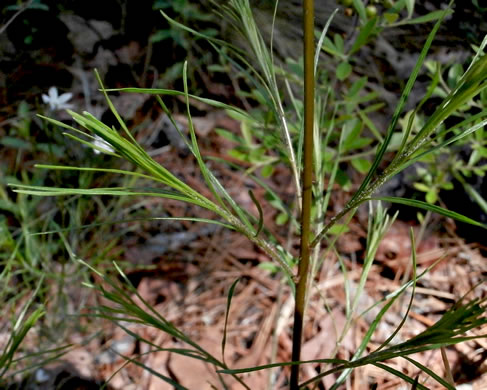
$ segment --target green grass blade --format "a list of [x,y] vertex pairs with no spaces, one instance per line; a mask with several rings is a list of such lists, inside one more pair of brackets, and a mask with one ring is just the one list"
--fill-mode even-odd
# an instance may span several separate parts
[[430,33],[410,76],[397,105],[383,142],[379,148],[370,169],[358,190],[352,198],[350,202],[351,203],[355,202],[363,193],[371,181],[383,157],[392,138],[396,126],[414,84],[434,38],[440,26],[443,19],[446,15],[447,10],[445,10],[441,18],[436,23],[434,27]]
[[311,364],[315,363],[332,364],[348,364],[349,362],[345,360],[337,359],[313,359],[315,360],[299,361],[294,361],[279,363],[274,363],[263,365],[245,368],[235,369],[221,369],[216,372],[226,374],[241,374],[245,373],[252,372],[274,368],[279,367],[283,367],[296,365]]
[[482,57],[464,74],[464,78],[459,83],[442,102],[439,107],[428,120],[411,142],[407,146],[403,154],[406,158],[418,150],[428,139],[433,132],[440,126],[443,121],[487,87],[486,74],[487,76],[487,55]]
[[122,196],[153,196],[176,200],[197,205],[204,208],[214,211],[214,209],[210,207],[205,203],[199,200],[177,192],[153,188],[130,188],[120,187],[98,188],[88,189],[48,187],[23,185],[15,184],[16,185],[9,185],[14,188],[13,191],[19,193],[40,196],[56,196],[79,195],[99,195]]
[[[345,264],[342,257],[334,246],[334,251],[340,266],[344,281],[345,303],[345,315],[347,319],[351,319],[353,303],[351,298],[350,285],[351,282],[348,276],[348,272]],[[356,293],[355,298],[360,294]]]
[[44,120],[48,121],[49,122],[62,128],[63,128],[77,132],[80,132],[85,135],[90,136],[83,132],[82,132],[79,130],[60,121],[38,114],[37,116]]
[[259,202],[255,196],[252,190],[249,190],[248,193],[251,199],[256,207],[258,211],[259,216],[257,230],[256,228],[255,237],[259,235],[263,228],[263,211],[261,206]]
[[[347,310],[346,321],[339,339],[340,343],[351,327],[353,319],[356,318],[356,311],[369,274],[381,239],[393,223],[395,216],[391,219],[382,207],[379,201],[376,210],[375,211],[370,203],[368,234],[367,238],[366,251],[363,268],[360,277],[359,281],[355,289],[353,300],[350,301],[346,292]],[[334,388],[338,387],[344,380],[351,370],[347,369],[340,375],[338,381],[334,384]],[[362,352],[359,352],[359,355],[354,356],[353,360],[357,360]],[[343,277],[346,277],[345,272]],[[364,343],[363,347],[367,346]]]
[[459,173],[455,172],[453,172],[453,176],[461,183],[465,191],[478,205],[484,213],[487,213],[487,203],[483,196],[471,185],[465,181],[465,180]]
[[[317,44],[317,48],[315,52],[314,65],[314,71],[316,75],[319,60],[320,50],[323,44],[324,39],[326,36],[329,28],[333,19],[339,10],[337,7],[332,13],[328,19],[322,31],[319,39]],[[277,1],[276,4],[277,6]]]
[[401,321],[394,331],[374,352],[378,352],[390,343],[398,333],[406,321],[414,300],[416,285],[416,275],[417,263],[415,242],[413,230],[411,226],[410,234],[413,268],[412,267],[413,272],[413,276],[412,283],[413,281],[411,296],[406,312],[401,320]]
[[110,155],[114,157],[121,157],[119,154],[112,152],[109,151],[92,143],[88,141],[86,141],[78,137],[66,132],[63,132],[63,136],[64,135],[92,149],[96,150],[101,153]]
[[237,278],[232,284],[228,292],[226,310],[225,316],[224,327],[222,342],[221,344],[222,358],[223,363],[226,365],[225,360],[225,351],[227,332],[227,328],[228,320],[231,304],[235,289],[237,285],[241,278]]
[[26,359],[41,357],[47,354],[51,354],[53,353],[57,355],[55,356],[61,356],[67,353],[67,349],[72,347],[75,345],[73,344],[69,344],[67,345],[63,345],[63,346],[50,349],[44,350],[38,352],[28,353],[19,357],[19,358],[14,359],[13,362],[19,362]]
[[160,379],[171,385],[177,390],[190,390],[180,384],[171,378],[164,375],[163,375],[157,371],[146,365],[130,357],[122,355],[118,353],[117,354],[119,355],[129,362],[142,368],[151,374]]
[[[326,213],[332,193],[338,171],[340,160],[342,153],[342,149],[345,136],[343,130],[340,133],[340,138],[336,149],[336,153],[334,161],[330,174],[326,191],[321,208],[323,213],[326,215]],[[324,142],[324,148],[328,147],[329,140],[334,128],[335,124],[335,118],[336,112],[338,107],[336,105],[334,108],[332,119],[326,134]],[[324,161],[323,164],[324,167]]]
[[439,82],[441,76],[440,72],[440,68],[438,67],[437,71],[436,71],[432,81],[427,90],[426,94],[414,110],[410,116],[408,121],[407,128],[403,136],[401,144],[396,154],[396,158],[402,155],[406,146],[407,145],[414,120],[417,114],[426,101],[431,97],[435,90],[435,89]]
[[375,32],[375,28],[377,24],[378,18],[371,18],[361,29],[350,50],[347,56],[350,56],[359,50],[362,46],[366,44],[371,35]]
[[212,224],[224,227],[231,230],[235,230],[234,226],[223,222],[211,219],[191,217],[147,217],[143,218],[138,218],[124,219],[112,221],[97,223],[88,224],[66,228],[59,229],[40,232],[30,234],[31,236],[44,235],[59,233],[68,232],[96,227],[112,225],[119,224],[124,224],[134,222],[159,221],[188,221],[192,222]]
[[[418,161],[427,155],[432,153],[453,143],[484,127],[487,123],[487,119],[485,119],[480,122],[474,125],[460,133],[452,137],[448,137],[447,139],[442,141],[438,144],[429,148],[426,150],[408,159],[408,161],[402,165],[395,171],[396,173],[402,170]],[[487,111],[485,109],[484,111],[464,120],[459,124],[453,127],[438,134],[438,136],[431,140],[425,142],[423,146],[427,146],[431,144],[435,139],[464,126],[478,119],[487,115]]]
[[226,210],[226,206],[218,192],[216,190],[210,177],[209,170],[204,162],[200,152],[192,119],[191,113],[188,93],[187,72],[187,61],[185,61],[183,67],[183,82],[187,114],[188,124],[188,129],[189,129],[193,155],[194,155],[197,161],[200,171],[202,174],[207,186],[221,207],[225,208]]
[[208,363],[208,361],[205,357],[201,352],[196,350],[184,348],[163,348],[160,346],[143,337],[139,334],[130,330],[130,329],[125,326],[118,320],[115,324],[122,329],[135,340],[142,342],[154,348],[154,351],[172,352],[178,354],[194,359],[200,360]]
[[248,0],[230,0],[230,7],[234,12],[230,12],[231,16],[235,19],[236,25],[242,26],[241,30],[252,51],[259,69],[263,76],[262,84],[267,91],[272,102],[270,107],[275,113],[280,128],[284,146],[287,153],[287,158],[291,167],[296,188],[297,198],[301,198],[301,184],[299,174],[300,167],[298,167],[294,149],[285,113],[283,108],[279,89],[276,78],[276,74],[271,55],[266,45],[253,16],[252,10]]
[[[10,336],[6,346],[4,350],[0,356],[0,378],[4,375],[14,359],[14,355],[18,349],[29,331],[36,323],[41,317],[45,315],[45,311],[42,307],[38,307],[24,322],[17,321],[13,331]],[[26,306],[23,311],[25,312],[28,306]]]
[[71,170],[80,171],[97,172],[101,172],[119,174],[131,176],[135,176],[141,178],[152,180],[159,180],[155,178],[141,173],[117,169],[103,168],[80,167],[68,166],[53,165],[45,164],[35,164],[34,166],[35,168],[55,170]]
[[393,368],[381,363],[373,363],[373,365],[386,371],[404,380],[410,384],[417,387],[416,388],[416,389],[423,390],[429,390],[428,388],[423,385],[418,383],[416,380]]
[[[112,89],[105,89],[106,92],[116,92],[137,93],[153,95],[182,96],[183,97],[187,95],[183,92],[174,90],[167,89],[153,88],[114,88]],[[245,111],[236,107],[211,99],[198,96],[197,95],[187,94],[190,98],[195,100],[209,105],[216,108],[235,112],[243,117],[253,121],[253,118]]]
[[[274,190],[264,181],[257,176],[252,174],[247,174],[247,177],[251,179],[260,186],[265,189],[266,193],[266,197],[270,197],[273,202],[277,205],[278,210],[286,213],[289,219],[295,228],[299,230],[300,227],[296,219],[289,208],[282,200]],[[223,163],[234,169],[238,170],[243,172],[244,170],[241,166],[230,162],[221,158],[215,157],[209,157],[209,159]],[[249,225],[247,226],[250,228],[253,226]]]
[[[427,23],[431,21],[436,20],[440,18],[444,18],[444,11],[440,10],[436,10],[438,11],[433,11],[425,15],[415,18],[411,19],[407,19],[401,22],[396,23],[396,26],[401,25],[405,25],[410,24],[414,25],[423,23]],[[452,11],[454,10],[448,9],[447,10],[447,15],[449,15],[454,12]]]
[[[351,362],[358,361],[362,355],[366,348],[375,330],[379,324],[382,318],[401,294],[398,294],[394,296],[385,304],[371,324],[368,330],[364,336],[362,341],[354,355]],[[330,390],[336,390],[347,377],[351,372],[351,368],[346,368],[342,373]],[[310,384],[311,383],[321,378],[323,374],[319,374],[319,375],[309,380]],[[405,289],[400,292],[402,293]]]
[[449,390],[455,390],[455,387],[442,378],[427,367],[423,365],[415,360],[409,357],[405,356],[404,359],[408,361],[430,376],[431,377],[444,387]]
[[161,97],[158,95],[156,95],[156,99],[167,116],[173,126],[176,130],[183,141],[184,143],[194,156],[194,152],[191,144],[177,123],[174,119],[169,109],[163,101]]
[[[222,366],[222,363],[215,358],[198,344],[164,318],[160,313],[141,296],[135,287],[131,283],[125,274],[114,261],[114,265],[116,269],[125,281],[126,285],[131,293],[136,296],[148,311],[147,312],[133,301],[132,299],[125,294],[127,302],[129,302],[129,306],[127,306],[137,317],[151,325],[161,329],[166,332],[191,346],[202,353],[206,357],[208,362],[217,366]],[[118,296],[106,292],[107,296],[111,296],[113,301],[116,302],[120,299]],[[120,287],[117,291],[121,291]]]
[[218,39],[202,33],[187,26],[178,22],[170,17],[165,13],[161,10],[160,11],[160,12],[165,19],[171,24],[178,28],[190,33],[195,36],[199,38],[205,39],[206,41],[215,43],[220,46],[228,47],[232,47],[233,49],[233,46],[229,45],[226,41]]
[[97,70],[95,68],[95,75],[98,82],[101,88],[103,94],[111,111],[117,120],[121,128],[122,128],[133,144],[138,150],[144,152],[142,148],[136,141],[117,111],[108,95],[106,89],[105,89],[100,76]]
[[487,229],[487,225],[483,224],[465,216],[456,212],[445,209],[439,206],[434,205],[418,200],[395,197],[374,197],[369,199],[380,200],[393,203],[401,204],[433,212],[458,221],[461,222]]
[[[59,362],[62,357],[67,353],[66,349],[74,346],[70,344],[64,346],[44,351],[37,353],[28,354],[21,357],[22,358],[15,359],[12,363],[23,360],[28,359],[33,357],[49,355],[49,357],[44,357],[39,361],[33,364],[29,364],[21,369],[11,372],[7,377],[14,378],[21,374],[25,372],[31,372],[37,368],[44,367],[50,363]],[[59,351],[62,352],[55,353]]]
[[244,209],[233,199],[220,182],[213,174],[211,171],[208,171],[209,176],[213,183],[217,191],[223,196],[225,201],[230,205],[235,212],[238,217],[239,222],[241,222],[248,232],[254,232],[254,227],[246,216],[250,214]]
[[212,203],[185,183],[180,180],[165,168],[159,164],[152,158],[136,143],[131,142],[121,136],[92,116],[87,113],[83,116],[79,114],[70,111],[70,113],[77,122],[102,138],[130,162],[159,179],[174,189],[209,205]]

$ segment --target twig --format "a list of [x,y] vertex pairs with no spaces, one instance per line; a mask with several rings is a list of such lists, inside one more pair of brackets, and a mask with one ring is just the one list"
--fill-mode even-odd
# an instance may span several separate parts
[[33,3],[33,0],[30,0],[22,6],[1,28],[0,26],[0,35],[4,32],[13,21]]

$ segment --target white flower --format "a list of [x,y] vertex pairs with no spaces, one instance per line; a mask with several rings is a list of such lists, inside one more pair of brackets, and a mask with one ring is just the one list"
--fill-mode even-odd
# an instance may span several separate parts
[[42,94],[42,99],[45,104],[49,104],[50,109],[54,111],[56,110],[71,109],[74,105],[66,103],[72,98],[72,93],[64,93],[59,96],[58,91],[56,87],[50,87],[48,93],[48,95]]
[[39,384],[47,382],[50,378],[50,377],[49,373],[45,370],[41,368],[39,368],[35,373],[35,381]]
[[[94,138],[95,138],[93,142],[92,143],[99,148],[104,150],[105,151],[112,153],[114,152],[114,149],[102,138],[97,135],[95,135]],[[95,154],[99,154],[101,151],[97,149],[93,149],[93,150]]]

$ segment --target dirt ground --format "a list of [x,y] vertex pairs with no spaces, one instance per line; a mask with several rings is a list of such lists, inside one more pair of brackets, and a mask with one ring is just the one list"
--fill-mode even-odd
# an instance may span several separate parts
[[[130,233],[122,235],[106,255],[127,265],[127,275],[141,297],[157,311],[216,356],[220,357],[228,290],[239,277],[228,318],[225,360],[229,367],[242,368],[277,361],[290,361],[293,300],[289,286],[281,277],[258,266],[269,259],[243,236],[225,229],[184,221],[180,222],[125,222],[116,228]],[[150,4],[129,2],[123,7],[115,0],[112,13],[97,14],[92,0],[81,6],[64,2],[65,11],[54,13],[55,4],[46,1],[52,11],[26,10],[0,37],[0,138],[9,136],[21,102],[28,102],[31,117],[42,104],[41,97],[51,86],[72,94],[75,111],[87,110],[110,121],[92,70],[98,68],[107,87],[150,87],[161,81],[168,87],[180,88],[180,80],[165,71],[185,57],[184,48],[166,40],[150,44],[149,37],[157,29],[166,28]],[[80,317],[77,330],[64,332],[63,344],[73,344],[62,358],[39,367],[29,375],[17,375],[10,389],[99,389],[105,382],[110,389],[169,390],[173,387],[134,362],[127,364],[126,358],[133,359],[191,389],[223,389],[215,370],[199,360],[186,358],[166,351],[151,352],[151,345],[141,342],[111,322]],[[418,273],[441,259],[418,283],[412,308],[395,341],[406,340],[435,323],[445,311],[466,294],[470,298],[487,296],[487,266],[485,240],[468,241],[453,221],[433,217],[417,245]],[[368,213],[365,209],[359,211],[336,246],[348,271],[345,279],[336,253],[326,253],[323,265],[314,282],[304,333],[303,360],[319,359],[334,354],[339,358],[350,359],[377,314],[374,310],[357,319],[357,324],[344,340],[339,340],[339,331],[346,322],[346,287],[353,296],[363,264]],[[205,195],[209,192],[200,179],[196,163],[172,133],[164,115],[148,95],[131,95],[114,96],[114,103],[132,127],[142,127],[136,138],[158,162]],[[411,275],[410,227],[418,234],[420,226],[411,220],[402,220],[400,215],[381,244],[359,305],[359,312],[398,289]],[[461,389],[487,390],[487,340],[477,339],[445,349],[456,384],[465,384]],[[215,128],[223,128],[238,134],[241,124],[223,112],[192,101],[196,132],[201,141],[202,155],[234,163],[228,152],[234,145],[216,134]],[[407,389],[405,382],[375,366],[367,366],[353,371],[343,388],[354,390],[377,389]],[[204,96],[239,104],[231,78],[207,75],[202,61],[194,72],[194,84]],[[245,190],[253,184],[241,173],[215,160],[210,167],[240,204],[251,210],[256,206]],[[155,199],[136,199],[131,206],[149,215],[163,211],[165,217],[197,216],[204,218],[213,217],[186,205]],[[276,222],[277,212],[265,198],[265,189],[255,188],[255,195],[264,208],[265,224],[280,242],[297,255],[299,240]],[[392,334],[405,314],[410,297],[406,294],[388,312],[365,351],[370,353]],[[285,389],[290,371],[281,368],[245,374],[243,378],[251,389]],[[64,290],[72,313],[88,314],[91,307],[104,303],[102,299],[77,285],[65,285]],[[185,347],[157,329],[137,324],[124,324],[130,330],[163,349]],[[266,183],[284,199],[293,199],[294,192],[288,167],[280,164]],[[442,388],[407,361],[396,359],[387,364],[411,377],[419,376],[421,383],[432,389]],[[442,377],[446,375],[441,352],[437,350],[415,355],[415,359]],[[2,169],[10,171],[15,164],[15,153],[3,144]],[[338,192],[332,196],[330,213],[340,210],[350,193]],[[325,370],[326,365],[310,364],[302,368],[303,381]],[[182,114],[182,102],[176,99],[170,103],[176,118],[183,126],[188,122]],[[43,331],[39,328],[28,334],[24,345],[37,346]],[[328,389],[339,376],[329,375],[316,388]],[[244,389],[237,381],[228,380],[228,389]],[[19,163],[32,170],[28,152]],[[0,319],[0,346],[7,335]],[[47,302],[47,310],[55,310],[56,302]],[[41,137],[33,119],[34,137]],[[30,46],[25,39],[34,33]],[[93,273],[93,281],[102,283]],[[59,114],[60,121],[69,117]]]

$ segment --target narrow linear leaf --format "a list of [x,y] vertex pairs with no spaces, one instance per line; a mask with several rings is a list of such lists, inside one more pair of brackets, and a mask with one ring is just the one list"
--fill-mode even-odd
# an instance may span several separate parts
[[407,356],[403,358],[408,361],[430,376],[440,384],[449,390],[455,390],[455,387],[442,378],[433,371],[427,367],[423,365],[417,361]]
[[[95,75],[98,82],[101,88],[103,94],[111,111],[117,120],[120,126],[124,131],[128,137],[135,148],[144,154],[145,152],[137,142],[127,127],[125,123],[116,109],[108,95],[106,90],[103,84],[100,76],[97,70],[95,68]],[[97,121],[98,120],[91,115],[89,115],[93,120]]]
[[[0,369],[6,371],[14,359],[13,358],[15,353],[26,336],[29,331],[41,317],[45,315],[44,307],[39,307],[26,319],[24,323],[20,323],[18,320],[14,329],[11,334],[6,346],[5,349],[0,356]],[[0,371],[0,379],[3,373],[4,372]]]
[[419,375],[417,375],[414,382],[412,388],[411,386],[411,390],[416,390],[417,388],[417,386],[419,382]]
[[139,218],[125,219],[119,220],[100,223],[95,223],[54,230],[39,232],[30,234],[31,236],[44,235],[67,232],[109,225],[132,223],[133,222],[160,221],[186,221],[202,223],[212,224],[224,227],[234,231],[234,226],[220,221],[203,218],[183,217],[148,217],[146,218]]
[[[60,347],[45,350],[38,352],[28,353],[20,357],[13,360],[14,361],[11,361],[16,363],[26,359],[30,359],[36,357],[40,357],[44,356],[48,354],[55,354],[59,357],[62,356],[68,352],[67,350],[75,345],[73,344],[68,344]],[[11,374],[14,375],[19,372],[25,371],[25,369],[21,370],[16,372]],[[31,367],[26,368],[30,370]]]
[[226,42],[226,41],[218,39],[206,34],[204,34],[196,30],[192,29],[187,26],[178,22],[170,17],[165,13],[161,10],[160,11],[160,12],[165,19],[171,24],[185,31],[189,32],[195,36],[203,39],[208,42],[215,43],[221,47],[233,47]]
[[464,74],[457,85],[443,101],[433,114],[430,116],[424,125],[411,142],[409,143],[404,152],[405,156],[410,155],[418,150],[424,144],[427,139],[438,127],[442,122],[457,110],[464,104],[481,92],[487,86],[487,82],[485,78],[487,67],[487,56],[483,56],[472,65]]
[[[299,229],[300,227],[296,219],[289,208],[276,193],[268,184],[257,176],[252,174],[247,174],[248,177],[255,182],[260,186],[266,190],[266,198],[269,197],[271,201],[276,203],[278,209],[288,217],[291,221],[296,229]],[[245,170],[239,165],[233,163],[221,158],[210,156],[209,159],[228,165],[232,168],[241,171]]]
[[461,222],[487,229],[487,225],[483,224],[465,216],[456,212],[445,209],[439,206],[433,205],[422,201],[410,199],[395,197],[373,197],[368,200],[381,200],[393,203],[401,204],[422,209],[436,213],[444,216],[450,218],[454,219]]
[[263,226],[263,211],[261,206],[259,202],[255,196],[252,190],[249,190],[248,192],[251,199],[255,205],[258,211],[259,215],[258,225],[255,233],[255,237],[257,237],[262,230]]
[[134,176],[147,179],[154,180],[161,180],[148,175],[137,172],[128,171],[116,169],[102,168],[81,167],[65,166],[54,165],[42,164],[35,164],[34,166],[35,168],[57,170],[72,170],[79,171],[98,172],[113,173]]
[[416,389],[423,390],[429,390],[428,388],[421,384],[416,381],[416,380],[393,368],[381,363],[372,363],[373,365],[386,371],[404,380],[414,386],[416,386]]
[[[396,173],[400,170],[402,170],[418,161],[422,158],[463,138],[484,127],[487,123],[487,119],[485,119],[480,122],[476,124],[456,135],[452,137],[447,137],[447,139],[442,141],[436,145],[430,147],[424,151],[416,155],[414,155],[404,164],[396,171]],[[457,125],[440,133],[433,139],[427,142],[425,142],[424,147],[429,145],[437,138],[439,138],[448,133],[456,129],[463,127],[476,120],[487,115],[487,111],[485,110],[480,113],[468,118]]]
[[416,107],[410,116],[408,121],[407,128],[403,135],[401,145],[397,151],[395,159],[402,155],[408,141],[415,117],[424,104],[427,102],[434,92],[436,87],[438,84],[441,76],[440,67],[438,67],[434,75],[431,83],[429,86],[425,95],[420,102]]
[[[149,88],[114,88],[112,89],[105,89],[106,92],[116,92],[139,93],[153,95],[158,95],[179,96],[184,97],[186,93],[179,91],[167,89]],[[233,111],[246,118],[250,120],[254,119],[245,111],[236,107],[223,103],[213,99],[205,98],[195,95],[191,94],[187,94],[188,97],[195,100],[209,105],[217,108],[226,110]]]
[[69,133],[63,131],[63,135],[76,141],[92,149],[96,150],[101,153],[107,154],[116,157],[122,157],[118,154],[107,150],[88,141],[84,140]]
[[[339,10],[337,7],[332,13],[328,19],[321,33],[320,37],[318,41],[317,48],[315,52],[314,65],[314,71],[316,75],[317,66],[319,60],[320,50],[323,46],[323,42],[325,38],[331,23],[336,14]],[[276,7],[277,5],[278,1],[277,3],[276,1]]]
[[162,99],[159,95],[158,95],[157,94],[156,99],[167,116],[173,126],[177,131],[179,135],[192,154],[194,154],[194,152],[191,144],[187,138],[187,137],[180,128],[178,124],[175,120],[171,112]]
[[355,202],[363,193],[372,179],[387,149],[403,109],[405,105],[413,86],[414,85],[427,54],[434,38],[441,24],[442,19],[446,16],[447,12],[442,10],[442,17],[437,22],[428,36],[427,40],[424,45],[419,57],[404,89],[395,110],[390,124],[383,142],[382,143],[377,152],[375,158],[369,171],[358,190],[352,198],[350,202],[351,203]]
[[52,119],[53,118],[46,117],[42,115],[38,114],[37,116],[53,124],[66,129],[74,131],[79,132],[79,130],[60,121]]
[[[181,385],[177,382],[171,378],[163,375],[157,371],[146,365],[132,358],[116,353],[119,355],[125,359],[125,360],[138,366],[142,368],[151,374],[167,383],[171,385],[177,390],[191,390]],[[116,352],[118,351],[113,351]]]
[[241,278],[237,278],[232,284],[228,292],[227,301],[226,311],[225,316],[224,329],[221,347],[222,353],[222,360],[225,365],[226,365],[225,360],[225,351],[227,332],[227,328],[228,320],[231,304],[235,289],[237,285]]
[[[9,377],[15,377],[18,375],[28,371],[33,372],[36,368],[44,367],[53,362],[59,362],[62,357],[69,351],[65,350],[74,346],[71,344],[59,348],[48,350],[35,354],[29,354],[25,355],[18,359],[14,359],[11,363],[16,363],[22,360],[29,359],[34,356],[41,356],[43,359],[37,359],[37,363],[33,364],[30,362],[26,364],[24,368],[9,373]],[[62,351],[58,353],[54,353],[58,350]],[[0,375],[1,378],[1,372]]]
[[413,271],[413,276],[412,280],[413,284],[412,289],[411,296],[406,312],[401,320],[401,321],[394,331],[380,346],[374,353],[379,351],[389,344],[399,332],[402,327],[405,323],[412,306],[414,299],[416,287],[416,283],[417,279],[416,276],[417,262],[416,251],[416,247],[413,229],[411,228],[410,233],[411,249],[412,253]]
[[463,177],[459,174],[454,174],[455,178],[461,183],[465,190],[476,203],[477,203],[484,213],[487,213],[487,202],[481,194],[471,185],[465,181]]
[[[363,340],[352,358],[352,362],[356,361],[360,359],[368,344],[372,336],[380,322],[382,318],[393,304],[399,297],[404,292],[408,285],[406,284],[400,289],[399,293],[391,298],[382,308],[370,326],[363,338]],[[340,384],[344,381],[351,371],[351,368],[346,368],[342,373],[334,385],[329,390],[336,390]],[[323,374],[319,374],[319,375],[311,379],[310,378],[310,383],[321,378]]]
[[371,19],[360,29],[360,33],[359,33],[350,50],[349,55],[351,55],[358,51],[362,46],[366,44],[368,39],[376,32],[375,29],[377,23],[378,17],[377,19],[376,17]]
[[[400,24],[418,24],[425,23],[444,18],[445,12],[445,11],[441,10],[437,10],[439,11],[433,11],[425,15],[405,21]],[[453,13],[453,12],[450,8],[446,11],[446,15],[449,15]]]
[[251,367],[238,369],[222,369],[217,371],[218,373],[227,374],[239,374],[258,371],[268,369],[279,367],[283,367],[296,365],[311,364],[315,363],[332,364],[348,364],[349,362],[345,360],[337,359],[314,359],[316,360],[299,361],[295,361],[279,363],[275,363],[258,366]]
[[153,196],[176,200],[185,202],[195,204],[213,211],[216,211],[205,203],[198,199],[194,199],[188,196],[172,191],[153,188],[135,188],[115,187],[103,188],[83,189],[69,188],[43,187],[13,184],[8,185],[14,188],[13,192],[39,196],[55,196],[78,195],[99,195],[122,196]]

